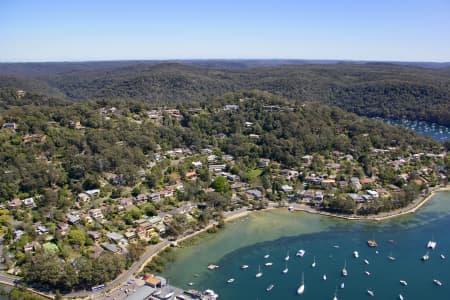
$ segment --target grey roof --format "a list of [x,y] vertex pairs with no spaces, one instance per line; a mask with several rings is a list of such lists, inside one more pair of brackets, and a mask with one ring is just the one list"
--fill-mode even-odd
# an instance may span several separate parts
[[136,292],[130,294],[124,299],[131,300],[140,300],[145,299],[155,291],[156,289],[151,287],[147,285],[143,285],[136,290]]

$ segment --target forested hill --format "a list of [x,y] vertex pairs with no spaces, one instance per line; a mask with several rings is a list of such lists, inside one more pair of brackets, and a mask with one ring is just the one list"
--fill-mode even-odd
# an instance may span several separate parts
[[[24,89],[30,88],[34,92],[50,94],[60,93],[66,97],[74,100],[123,98],[162,102],[202,100],[228,92],[252,89],[267,91],[293,100],[306,101],[314,100],[335,105],[360,115],[418,119],[450,125],[450,68],[426,68],[380,63],[354,64],[332,64],[286,65],[270,67],[247,68],[245,63],[234,65],[230,62],[228,68],[221,69],[214,67],[227,66],[222,64],[201,66],[191,64],[130,62],[112,63],[104,63],[0,65],[0,75],[9,75],[9,77],[0,77],[0,87],[7,86]],[[26,76],[32,79],[33,85],[23,81]],[[11,76],[21,76],[20,80],[11,80]]]

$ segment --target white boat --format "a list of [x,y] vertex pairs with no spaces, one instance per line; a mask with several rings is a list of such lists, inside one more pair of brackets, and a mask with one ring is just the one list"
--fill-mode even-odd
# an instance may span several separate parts
[[429,253],[427,252],[426,254],[422,256],[422,260],[425,261],[429,260]]
[[338,245],[333,245],[333,247],[337,249],[341,247]]
[[272,262],[269,262],[265,263],[265,266],[271,266],[274,264]]
[[189,286],[193,286],[195,284],[193,282],[189,282],[188,284]]
[[334,295],[333,300],[338,300],[337,295],[337,291],[336,289]]
[[257,270],[259,270],[257,274],[255,276],[256,278],[260,278],[263,274],[261,271],[261,267],[259,265],[259,269]]
[[353,254],[355,258],[359,258],[359,255],[358,251],[354,251]]
[[430,240],[427,244],[427,248],[434,250],[437,245],[438,244],[434,241]]
[[440,255],[441,259],[445,259],[446,258],[444,254],[442,254]]
[[323,276],[323,280],[326,281],[327,279],[327,277],[325,273]]
[[365,264],[369,265],[369,262],[366,258],[364,261]]
[[268,259],[270,256],[271,255],[268,254],[264,255],[264,259]]
[[400,283],[405,286],[407,286],[408,285],[406,281],[404,280],[400,280]]
[[304,278],[304,273],[302,273],[302,280],[301,284],[297,290],[297,294],[299,295],[303,294],[305,289]]
[[343,289],[345,288],[345,284],[343,281],[340,285],[340,288]]
[[287,261],[285,264],[285,269],[283,269],[282,273],[285,274],[289,273],[288,272]]
[[306,251],[302,249],[300,249],[299,251],[298,249],[296,256],[304,257],[303,256],[305,255]]
[[433,279],[433,281],[436,285],[441,286],[442,286],[442,282],[437,279]]
[[211,299],[216,299],[220,296],[213,291],[213,290],[208,289],[204,291],[204,295],[208,296],[210,300]]
[[162,293],[161,290],[157,290],[157,291],[151,294],[154,296],[158,296]]
[[169,299],[175,294],[172,290],[172,292],[170,292],[163,297],[163,299]]
[[271,291],[273,289],[274,285],[272,284],[270,284],[266,289],[267,292]]
[[242,264],[241,269],[248,269],[249,266],[247,265],[243,265]]
[[227,280],[227,283],[232,283],[236,280],[233,278],[231,278]]
[[388,257],[388,259],[392,261],[396,260],[396,259],[392,254],[392,253],[391,251]]
[[373,297],[375,295],[373,291],[371,290],[367,290],[367,294]]
[[286,256],[285,256],[284,260],[287,261],[290,259],[289,251],[288,251]]
[[317,267],[316,266],[316,263],[315,256],[314,256],[312,265],[310,266],[313,268]]
[[342,276],[344,277],[348,276],[348,272],[346,268],[346,262],[345,260],[344,266],[341,272]]
[[399,294],[399,298],[400,300],[404,300],[404,296],[403,298],[402,294]]
[[368,276],[370,276],[372,274],[368,271],[363,272]]

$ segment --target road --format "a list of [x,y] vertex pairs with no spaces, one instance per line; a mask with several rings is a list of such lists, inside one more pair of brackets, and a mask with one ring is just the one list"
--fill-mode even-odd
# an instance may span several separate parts
[[[137,273],[150,257],[169,245],[171,242],[164,238],[162,241],[146,250],[139,260],[132,264],[132,266],[121,274],[114,280],[106,284],[106,289],[111,291],[107,293],[110,294],[112,290],[117,291],[126,288],[127,281],[128,282],[135,279],[134,274]],[[64,297],[77,298],[84,298],[107,299],[104,290],[97,291],[93,292],[93,291],[84,290],[65,294]],[[10,285],[15,285],[16,280],[20,280],[20,278],[8,275],[0,271],[0,281]],[[241,208],[237,210],[224,213],[224,218],[233,218],[240,215],[245,212],[248,208]],[[194,233],[183,237],[186,237],[197,234],[197,232]],[[216,222],[210,222],[209,226],[210,226]],[[36,292],[33,288],[28,290]],[[273,204],[268,206],[273,207]],[[52,296],[50,293],[48,296]]]

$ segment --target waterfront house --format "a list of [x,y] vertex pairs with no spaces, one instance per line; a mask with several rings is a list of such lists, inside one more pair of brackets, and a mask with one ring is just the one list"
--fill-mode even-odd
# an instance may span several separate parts
[[235,111],[239,110],[239,106],[238,105],[234,105],[228,104],[230,105],[225,105],[223,109],[223,110],[228,111]]
[[270,159],[261,158],[260,160],[259,158],[258,165],[261,167],[265,167],[269,166],[270,162]]
[[91,217],[97,220],[102,220],[104,217],[102,213],[101,209],[93,209],[89,211],[91,212],[90,213]]
[[246,194],[252,198],[253,199],[258,200],[262,199],[262,192],[256,189],[250,189],[246,191]]
[[104,249],[113,253],[120,253],[121,251],[121,249],[117,246],[115,244],[107,243],[103,243],[102,242],[101,247]]
[[196,168],[201,168],[203,166],[202,162],[198,161],[194,161],[193,163],[192,161],[192,166]]
[[89,231],[87,232],[90,237],[95,241],[98,241],[101,237],[101,233],[97,231]]
[[36,206],[34,199],[35,198],[30,197],[23,200],[23,205],[27,208],[31,208]]
[[106,234],[107,238],[108,238],[113,241],[117,243],[119,243],[123,238],[124,240],[124,236],[121,234],[114,232],[110,232]]
[[13,208],[20,207],[23,203],[20,199],[16,198],[13,199],[8,202],[8,206],[9,208]]
[[14,132],[17,128],[17,127],[16,123],[12,122],[14,123],[5,123],[2,125],[2,129],[13,130]]
[[69,214],[66,214],[67,219],[70,224],[75,224],[80,222],[80,217],[78,215],[74,214],[73,214],[67,213]]
[[289,185],[282,185],[281,188],[283,191],[283,192],[287,193],[291,193],[293,191],[293,187]]

